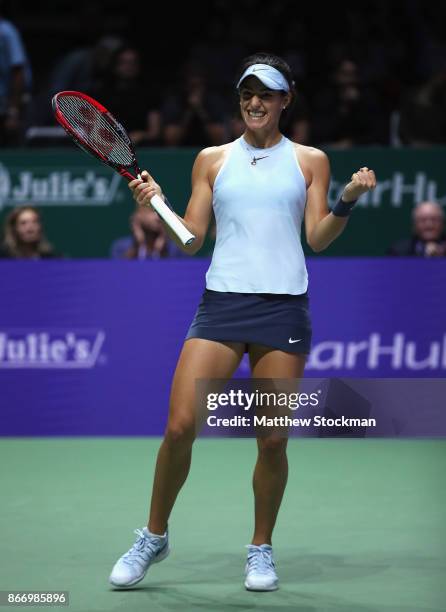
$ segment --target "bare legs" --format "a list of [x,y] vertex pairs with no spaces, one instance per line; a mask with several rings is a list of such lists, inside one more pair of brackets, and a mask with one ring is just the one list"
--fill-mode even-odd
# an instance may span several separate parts
[[[186,342],[180,356],[173,381],[168,422],[164,439],[158,452],[152,495],[148,528],[152,533],[161,534],[165,532],[168,520],[178,494],[189,473],[196,424],[195,401],[195,382],[197,378],[230,378],[238,366],[243,355],[244,345],[237,343],[223,343],[191,338]],[[253,476],[255,523],[252,543],[258,545],[270,542],[287,481],[288,465],[286,452],[287,438],[271,437],[257,439],[258,455]],[[302,378],[306,356],[282,352],[257,345],[250,347],[250,359],[253,378]]]
[[[255,524],[252,545],[271,544],[272,534],[287,482],[288,472],[288,462],[286,452],[287,438],[271,435],[271,437],[257,438],[258,454],[253,476],[253,486],[255,502]],[[305,355],[296,355],[258,346],[252,346],[250,352],[250,358],[253,378],[302,378],[305,360]]]
[[173,381],[170,402],[169,417],[164,439],[158,454],[153,487],[148,529],[154,534],[164,534],[170,514],[177,496],[189,473],[193,442],[195,438],[196,416],[195,396],[196,392],[195,382],[197,378],[230,378],[240,362],[244,351],[244,345],[240,343],[223,343],[199,339],[191,339],[185,342],[179,359]]

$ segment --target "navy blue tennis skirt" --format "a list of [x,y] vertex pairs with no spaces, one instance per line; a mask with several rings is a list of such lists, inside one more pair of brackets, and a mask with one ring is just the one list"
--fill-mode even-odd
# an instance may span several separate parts
[[198,338],[225,342],[245,342],[245,352],[247,352],[250,344],[259,344],[292,353],[301,353],[306,354],[310,353],[312,332],[309,308],[309,299],[307,293],[299,295],[220,292],[206,289],[185,339]]

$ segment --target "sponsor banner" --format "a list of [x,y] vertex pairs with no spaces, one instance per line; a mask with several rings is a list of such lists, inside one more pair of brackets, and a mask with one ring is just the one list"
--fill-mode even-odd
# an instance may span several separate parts
[[105,338],[105,332],[97,330],[47,330],[24,329],[5,332],[0,331],[0,368],[32,369],[36,368],[47,369],[64,369],[81,368],[90,369],[95,367]]
[[228,379],[196,380],[196,433],[204,437],[252,437],[271,438],[306,437],[399,437],[408,438],[431,437],[446,437],[446,379],[409,378],[399,379],[341,379],[335,378],[323,379],[305,378],[301,381],[294,379]]
[[[2,293],[0,304],[0,435],[159,435],[163,433],[167,414],[171,381],[184,338],[204,290],[204,278],[209,262],[200,258],[153,262],[65,261],[0,262]],[[313,329],[313,344],[306,368],[306,378],[446,378],[446,324],[444,314],[446,295],[446,261],[364,259],[312,259],[308,263],[310,281],[309,295]],[[249,377],[249,361],[245,355],[235,376],[245,378]]]
[[[98,205],[110,206],[119,202],[118,191],[127,184],[115,173],[76,151],[58,151],[57,154],[44,150],[33,154],[4,153],[0,167],[0,208],[29,202],[37,206]],[[413,205],[424,200],[434,200],[446,206],[446,185],[440,166],[443,150],[434,148],[426,151],[394,150],[380,150],[327,151],[333,165],[328,195],[329,204],[334,205],[341,195],[348,178],[343,175],[344,165],[359,154],[373,160],[375,168],[384,170],[377,175],[377,185],[374,190],[362,195],[358,201],[358,208],[380,208],[385,205],[400,209],[404,205]],[[185,150],[179,153],[152,150],[140,152],[140,160],[153,167],[153,156],[158,158],[156,166],[160,167],[160,156],[163,164],[184,165],[186,172],[192,168],[197,151]],[[184,191],[189,192],[189,186],[185,184]]]
[[118,174],[104,171],[100,166],[95,170],[89,170],[81,168],[76,172],[64,170],[53,170],[49,168],[41,170],[21,170],[12,174],[4,163],[0,163],[0,209],[6,206],[15,206],[29,203],[37,207],[46,206],[86,206],[90,205],[109,206],[116,201],[119,186],[122,186],[122,180]]

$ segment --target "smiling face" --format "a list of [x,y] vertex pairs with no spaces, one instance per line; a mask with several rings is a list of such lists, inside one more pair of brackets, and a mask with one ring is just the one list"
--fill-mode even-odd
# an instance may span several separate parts
[[268,89],[261,81],[254,76],[248,76],[242,83],[239,90],[240,96],[240,104],[242,117],[248,130],[267,130],[278,127],[280,116],[283,110],[289,103],[291,98],[290,94],[285,94],[285,92]]

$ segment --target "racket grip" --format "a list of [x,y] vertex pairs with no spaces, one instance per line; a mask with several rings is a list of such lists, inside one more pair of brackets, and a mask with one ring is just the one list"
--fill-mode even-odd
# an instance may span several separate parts
[[165,203],[159,195],[154,195],[150,201],[152,206],[163,220],[177,236],[184,246],[191,244],[196,238],[184,225],[175,214]]

